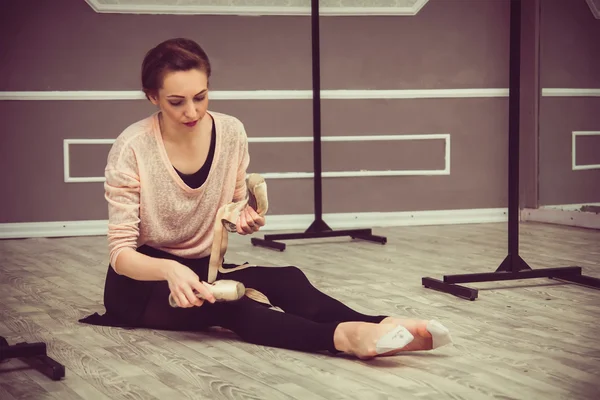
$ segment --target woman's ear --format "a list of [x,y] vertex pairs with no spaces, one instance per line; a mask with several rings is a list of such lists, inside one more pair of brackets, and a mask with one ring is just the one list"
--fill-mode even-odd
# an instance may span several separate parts
[[145,95],[146,97],[152,104],[157,105],[159,104],[158,101],[156,94],[149,91],[144,90]]

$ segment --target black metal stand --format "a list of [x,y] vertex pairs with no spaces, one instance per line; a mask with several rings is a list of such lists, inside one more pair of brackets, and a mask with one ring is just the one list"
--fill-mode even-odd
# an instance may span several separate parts
[[600,289],[600,279],[582,275],[582,268],[576,266],[533,270],[519,255],[519,144],[520,134],[519,130],[520,114],[520,52],[521,16],[521,0],[511,0],[510,17],[510,69],[509,84],[510,88],[509,99],[509,183],[508,254],[495,272],[453,275],[444,275],[443,281],[428,277],[422,278],[422,285],[426,288],[442,291],[469,300],[475,300],[478,296],[478,290],[456,284],[458,283],[483,282],[538,278],[554,278]]
[[322,186],[321,145],[320,78],[320,61],[319,14],[319,0],[312,0],[311,7],[312,49],[313,102],[313,125],[314,189],[314,201],[315,219],[305,232],[300,233],[264,235],[264,239],[256,238],[251,238],[251,244],[276,249],[283,251],[286,247],[285,243],[276,242],[276,240],[301,239],[307,239],[349,236],[354,239],[360,239],[384,244],[388,241],[386,237],[373,235],[371,229],[332,230],[322,218]]
[[31,367],[36,369],[48,377],[53,380],[59,380],[65,376],[65,367],[47,355],[46,348],[46,343],[41,342],[31,343],[20,343],[13,345],[9,345],[5,338],[0,335],[0,362],[13,358],[20,358],[27,362]]

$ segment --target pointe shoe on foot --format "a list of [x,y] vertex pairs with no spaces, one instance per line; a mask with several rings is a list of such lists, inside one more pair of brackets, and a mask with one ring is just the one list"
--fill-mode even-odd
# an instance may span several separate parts
[[348,322],[342,334],[341,346],[339,349],[344,353],[355,356],[362,360],[367,360],[379,356],[384,356],[396,352],[411,342],[414,338],[412,334],[403,326],[396,324],[379,324],[356,322]]
[[436,320],[430,320],[427,325],[427,330],[432,336],[432,348],[434,349],[453,343],[450,333],[448,329]]
[[414,336],[402,325],[397,325],[387,333],[378,339],[376,343],[376,352],[378,356],[385,356],[396,352],[410,344],[414,340]]
[[390,317],[383,319],[382,323],[392,323],[399,324],[405,327],[415,338],[412,342],[400,351],[418,351],[435,349],[446,345],[452,343],[452,339],[449,330],[436,320],[425,320],[405,319]]

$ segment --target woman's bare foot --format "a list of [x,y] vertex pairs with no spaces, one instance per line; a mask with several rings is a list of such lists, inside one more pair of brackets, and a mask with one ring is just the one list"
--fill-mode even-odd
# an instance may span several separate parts
[[338,325],[334,333],[334,344],[336,349],[345,353],[354,355],[363,360],[369,359],[379,356],[389,355],[395,353],[405,347],[413,338],[407,330],[395,323],[382,323],[378,324],[362,322],[345,322]]
[[[434,346],[439,347],[451,342],[450,335],[446,328],[437,322],[424,320],[412,319],[405,319],[393,317],[387,317],[379,324],[386,325],[392,324],[404,326],[414,337],[413,341],[401,349],[393,353],[394,354],[407,351],[415,351],[432,350]],[[432,333],[439,335],[438,344],[434,343],[434,338]]]

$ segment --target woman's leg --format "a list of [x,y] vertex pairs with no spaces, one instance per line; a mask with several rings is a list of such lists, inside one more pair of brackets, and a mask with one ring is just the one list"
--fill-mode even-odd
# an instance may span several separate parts
[[[361,358],[369,358],[377,355],[377,346],[381,338],[390,334],[393,328],[398,325],[397,321],[390,321],[384,316],[370,316],[359,313],[317,290],[308,280],[302,271],[295,267],[251,267],[246,269],[220,275],[219,279],[235,279],[266,294],[272,302],[286,311],[282,313],[246,298],[236,302],[211,304],[206,302],[202,307],[182,308],[171,308],[168,302],[170,291],[166,282],[156,282],[142,319],[142,325],[151,329],[174,330],[203,330],[211,326],[220,326],[233,331],[246,341],[258,344],[304,351],[340,351],[356,355]],[[205,279],[208,264],[206,259],[186,260],[179,260],[192,268],[199,274],[201,279]],[[421,350],[413,345],[410,350]]]
[[245,341],[256,344],[285,348],[302,351],[326,351],[337,352],[334,343],[334,332],[337,326],[337,322],[322,323],[314,322],[296,315],[280,312],[246,297],[234,302],[203,303],[201,307],[179,308],[172,308],[168,301],[170,290],[167,282],[156,282],[142,317],[141,325],[146,328],[163,330],[192,331],[204,330],[210,327],[217,326],[233,331]]
[[[357,321],[377,323],[381,322],[386,316],[375,316],[362,314],[350,308],[332,297],[325,294],[314,287],[303,272],[295,266],[275,267],[264,267],[258,266],[225,273],[219,273],[217,279],[229,279],[241,282],[247,287],[255,289],[265,294],[274,305],[280,307],[287,313],[294,314],[318,322],[330,322]],[[137,250],[151,257],[170,258],[182,263],[193,269],[199,276],[201,280],[206,280],[208,272],[208,258],[200,259],[184,259],[148,246],[142,246]]]
[[[219,326],[233,331],[244,341],[255,344],[301,351],[314,352],[328,351],[332,353],[344,352],[365,359],[378,356],[378,343],[381,338],[393,332],[396,326],[392,324],[381,324],[362,322],[315,322],[294,314],[277,311],[246,297],[234,302],[206,303],[199,307],[183,308],[172,308],[168,303],[169,288],[165,282],[157,282],[143,317],[141,326],[150,329],[189,331],[203,330],[212,326]],[[403,346],[396,346],[395,351]]]
[[170,306],[168,299],[170,292],[167,282],[162,281],[154,283],[154,288],[151,294],[141,319],[141,326],[150,329],[181,331],[195,331],[204,330],[209,327],[208,320],[210,316],[210,308],[203,306],[209,304],[207,301],[202,307],[180,308],[175,308]]
[[315,322],[299,316],[278,311],[245,297],[235,302],[229,302],[209,304],[209,308],[213,308],[210,321],[211,325],[223,327],[232,331],[249,343],[309,352],[329,351],[334,353],[338,351],[335,347],[334,340],[334,333],[339,323],[333,322],[323,323]]
[[151,329],[182,331],[193,331],[204,330],[213,326],[218,326],[232,331],[249,343],[311,352],[326,351],[337,352],[333,340],[337,323],[319,323],[291,314],[284,313],[269,308],[265,305],[254,301],[246,297],[234,302],[219,302],[212,304],[205,302],[201,307],[179,308],[173,308],[168,303],[169,287],[165,282],[157,282],[142,319],[142,326]]
[[[246,286],[260,291],[268,297],[272,304],[281,308],[286,312],[317,322],[325,323],[334,322],[366,322],[378,324],[382,323],[405,327],[414,337],[413,341],[398,351],[406,351],[429,350],[448,343],[450,339],[446,328],[436,322],[418,319],[403,319],[391,316],[376,316],[363,314],[353,310],[339,301],[315,288],[303,272],[295,266],[279,267],[262,267],[258,266],[239,270],[220,275],[217,279],[229,279],[241,281]],[[345,335],[353,336],[362,325],[343,324],[341,331]],[[435,343],[432,332],[436,332],[438,345]]]
[[376,323],[380,322],[387,316],[373,316],[360,313],[345,305],[341,302],[315,288],[303,272],[295,266],[277,267],[264,267],[258,266],[243,269],[219,275],[217,279],[229,279],[241,282],[247,287],[255,289],[266,295],[273,305],[281,308],[286,312],[317,322],[334,322],[357,321]]

